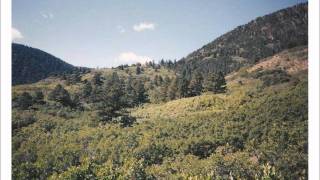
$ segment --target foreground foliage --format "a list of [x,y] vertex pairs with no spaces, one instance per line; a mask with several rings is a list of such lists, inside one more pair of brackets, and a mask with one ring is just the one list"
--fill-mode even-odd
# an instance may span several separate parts
[[[308,149],[307,136],[307,77],[302,73],[288,76],[281,72],[271,80],[270,70],[261,70],[250,73],[244,77],[239,75],[228,81],[226,92],[218,95],[208,91],[199,96],[184,98],[161,103],[146,103],[145,95],[152,91],[145,82],[138,84],[147,76],[162,75],[166,72],[161,68],[157,70],[146,68],[137,75],[131,77],[130,83],[121,81],[122,77],[136,71],[136,67],[127,67],[129,71],[116,69],[104,71],[99,75],[91,74],[83,74],[82,82],[66,85],[46,85],[42,93],[31,93],[43,86],[40,83],[28,86],[29,94],[21,93],[21,86],[14,88],[14,94],[18,99],[17,103],[25,99],[27,103],[13,108],[13,163],[13,179],[226,179],[232,177],[238,179],[290,179],[307,178],[307,153]],[[75,106],[74,93],[79,95],[79,104]],[[95,79],[96,84],[90,82],[89,75]],[[66,81],[55,80],[62,84]],[[143,95],[132,95],[139,92]],[[118,91],[112,90],[114,85]],[[104,102],[97,101],[100,97]],[[103,112],[103,117],[98,115]],[[94,97],[101,94],[99,98]]]

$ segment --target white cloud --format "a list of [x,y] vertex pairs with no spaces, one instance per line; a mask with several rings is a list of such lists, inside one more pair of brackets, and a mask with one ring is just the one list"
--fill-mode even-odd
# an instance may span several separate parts
[[126,31],[126,29],[122,26],[118,25],[120,26],[117,26],[118,31],[121,33],[125,33]]
[[154,30],[156,26],[154,23],[142,22],[138,24],[136,24],[133,26],[133,30],[137,32],[141,32],[147,30]]
[[11,32],[12,34],[12,40],[21,39],[23,38],[23,36],[21,32],[17,29],[13,27],[12,28]]
[[122,53],[118,56],[117,61],[121,63],[122,64],[129,64],[138,63],[138,62],[142,64],[143,64],[148,61],[149,61],[153,60],[149,57],[148,56],[144,56],[138,55],[133,52],[124,52]]
[[54,17],[53,13],[49,12],[42,12],[40,13],[43,18],[46,19],[53,19]]

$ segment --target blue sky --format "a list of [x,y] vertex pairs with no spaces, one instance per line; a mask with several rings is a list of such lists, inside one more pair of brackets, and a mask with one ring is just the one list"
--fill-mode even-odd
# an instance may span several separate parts
[[13,41],[44,50],[74,65],[90,67],[110,67],[125,63],[142,62],[146,60],[173,59],[178,60],[239,25],[244,24],[255,18],[298,3],[305,2],[305,0],[184,0],[31,0],[13,0],[13,23]]

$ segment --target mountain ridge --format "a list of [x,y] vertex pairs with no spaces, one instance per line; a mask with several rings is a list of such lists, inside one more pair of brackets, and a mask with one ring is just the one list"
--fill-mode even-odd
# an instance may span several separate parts
[[275,12],[255,19],[246,24],[241,25],[217,38],[211,42],[194,51],[178,61],[178,70],[182,70],[186,66],[194,70],[199,69],[203,72],[215,71],[214,72],[222,71],[226,74],[238,69],[243,66],[254,64],[259,60],[275,54],[285,49],[308,44],[308,3],[302,3],[291,7],[279,10]]
[[51,54],[37,48],[30,47],[22,44],[12,43],[12,84],[14,85],[30,83],[33,83],[46,78],[53,75],[60,75],[66,73],[70,73],[77,70],[83,68],[74,66]]

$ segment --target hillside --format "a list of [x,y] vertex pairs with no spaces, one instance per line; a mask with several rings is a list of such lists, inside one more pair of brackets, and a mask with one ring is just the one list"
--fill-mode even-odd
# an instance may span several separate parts
[[[167,61],[140,63],[109,68],[86,71],[74,71],[74,67],[39,50],[19,45],[13,44],[15,61],[13,67],[19,66],[14,76],[18,85],[12,87],[12,179],[88,179],[92,180],[107,179],[247,179],[308,179],[308,85],[307,4],[300,4],[256,19],[229,32],[177,62]],[[33,79],[38,72],[42,79]],[[57,72],[59,76],[51,76]],[[21,81],[21,75],[26,76]],[[20,83],[35,82],[28,84]]]
[[12,85],[22,84],[33,83],[46,78],[50,76],[65,73],[69,73],[77,69],[77,68],[65,62],[60,59],[55,57],[52,55],[38,49],[37,49],[19,44],[12,43]]
[[[174,82],[175,73],[172,69],[164,67],[155,68],[151,66],[132,66],[109,69],[102,69],[80,75],[80,80],[68,82],[68,78],[53,77],[49,80],[27,85],[13,86],[14,104],[19,103],[13,109],[13,165],[13,179],[157,179],[225,179],[229,178],[242,179],[292,179],[307,178],[308,167],[307,122],[308,118],[307,95],[307,74],[306,63],[308,51],[306,46],[295,47],[261,60],[258,64],[244,67],[226,77],[227,89],[225,93],[204,92],[196,96],[166,100],[162,91],[167,87],[164,78]],[[52,93],[56,88],[59,83],[68,92],[73,103],[68,104],[59,100],[68,99],[65,93],[58,95],[58,99],[52,99]],[[108,111],[124,100],[134,106],[125,105],[121,111]],[[139,99],[141,89],[145,89],[147,101]],[[109,119],[106,111],[112,114],[123,113]],[[91,83],[93,93],[87,93]],[[38,90],[42,92],[44,97],[37,95]],[[123,95],[121,87],[125,87]],[[116,91],[112,90],[115,85]]]
[[180,66],[178,66],[180,70],[187,66],[194,70],[195,69],[201,69],[202,72],[212,71],[217,72],[221,71],[226,74],[247,65],[251,65],[255,63],[259,60],[270,56],[283,50],[297,46],[307,45],[308,41],[308,3],[304,3],[288,8],[284,9],[262,17],[260,17],[244,25],[239,26],[233,30],[219,37],[210,43],[195,51],[179,61]]

